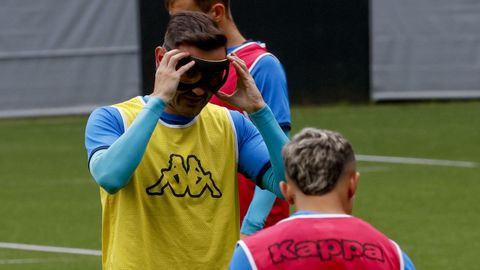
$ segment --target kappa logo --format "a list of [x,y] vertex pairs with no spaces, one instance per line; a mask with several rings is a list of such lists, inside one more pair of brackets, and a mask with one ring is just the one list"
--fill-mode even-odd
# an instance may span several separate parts
[[184,197],[187,195],[196,198],[201,197],[205,192],[209,192],[213,198],[219,198],[223,195],[212,178],[211,172],[207,171],[207,172],[202,168],[200,160],[195,155],[189,155],[185,161],[181,155],[171,154],[169,161],[169,167],[161,170],[161,175],[158,181],[154,184],[146,189],[147,194],[152,195],[163,195],[168,188],[175,197]]
[[295,260],[305,258],[317,257],[322,261],[330,261],[337,257],[339,257],[347,261],[351,261],[360,258],[364,258],[370,260],[382,262],[385,260],[383,251],[380,246],[369,243],[361,243],[353,240],[337,239],[325,239],[294,242],[295,240],[290,239],[269,246],[268,248],[272,262],[276,264],[282,263],[286,260]]

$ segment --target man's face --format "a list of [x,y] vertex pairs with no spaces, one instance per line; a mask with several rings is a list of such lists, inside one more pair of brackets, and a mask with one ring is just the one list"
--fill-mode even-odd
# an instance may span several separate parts
[[198,11],[203,12],[200,9],[193,0],[174,0],[170,6],[168,11],[170,15],[174,15],[176,13],[180,11]]
[[[175,95],[167,105],[166,111],[170,113],[191,117],[198,115],[208,102],[213,94],[207,86],[202,86],[191,89],[193,90],[181,91],[177,90]],[[201,50],[196,47],[188,45],[182,45],[178,47],[179,50],[189,52],[191,56],[206,60],[222,60],[226,58],[226,54],[225,47],[220,47],[216,49],[208,51]]]

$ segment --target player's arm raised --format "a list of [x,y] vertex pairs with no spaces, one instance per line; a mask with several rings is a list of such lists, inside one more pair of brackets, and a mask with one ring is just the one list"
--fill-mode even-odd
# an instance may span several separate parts
[[[173,50],[166,53],[161,60],[158,65],[155,77],[155,84],[154,89],[146,105],[141,111],[132,124],[115,142],[106,149],[100,150],[93,154],[90,160],[90,171],[96,182],[105,190],[111,194],[115,193],[128,184],[133,173],[138,166],[145,152],[146,147],[160,116],[165,108],[166,105],[174,95],[178,85],[181,75],[193,66],[194,62],[189,63],[176,70],[176,66],[179,60],[189,55],[178,50]],[[89,125],[94,126],[96,124],[95,123],[87,123],[87,133],[89,129]]]
[[289,140],[280,127],[274,117],[273,113],[263,99],[260,92],[257,87],[244,62],[234,55],[227,58],[233,63],[238,76],[237,81],[236,90],[230,95],[219,92],[216,95],[224,101],[248,113],[250,118],[257,128],[262,136],[269,152],[272,168],[264,174],[261,187],[269,190],[279,197],[283,197],[279,188],[279,182],[285,180],[283,162],[281,154],[282,147]]

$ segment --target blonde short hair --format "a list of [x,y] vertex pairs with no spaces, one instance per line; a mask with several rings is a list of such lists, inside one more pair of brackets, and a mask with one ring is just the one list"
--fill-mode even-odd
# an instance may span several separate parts
[[300,189],[305,195],[322,195],[331,191],[336,185],[346,165],[350,162],[355,160],[353,148],[347,140],[339,133],[332,131],[313,128],[305,128],[295,135],[290,143],[285,145],[282,152],[285,166],[286,174]]

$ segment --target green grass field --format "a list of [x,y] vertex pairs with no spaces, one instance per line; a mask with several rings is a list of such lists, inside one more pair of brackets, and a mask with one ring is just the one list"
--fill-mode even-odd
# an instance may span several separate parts
[[[99,250],[101,246],[100,239],[100,205],[97,187],[88,173],[83,140],[86,117],[60,117],[55,118],[0,120],[0,242],[18,243]],[[480,206],[476,200],[480,187],[480,167],[471,168],[405,164],[359,161],[361,179],[354,214],[370,222],[398,242],[410,256],[419,269],[474,269],[478,263],[477,254],[480,249]],[[357,154],[423,158],[432,159],[480,162],[480,102],[452,102],[448,103],[430,103],[375,105],[343,105],[292,109],[293,134],[306,125],[340,131],[351,141]],[[0,269],[49,269],[100,269],[101,259],[97,256],[42,252],[0,248]]]

